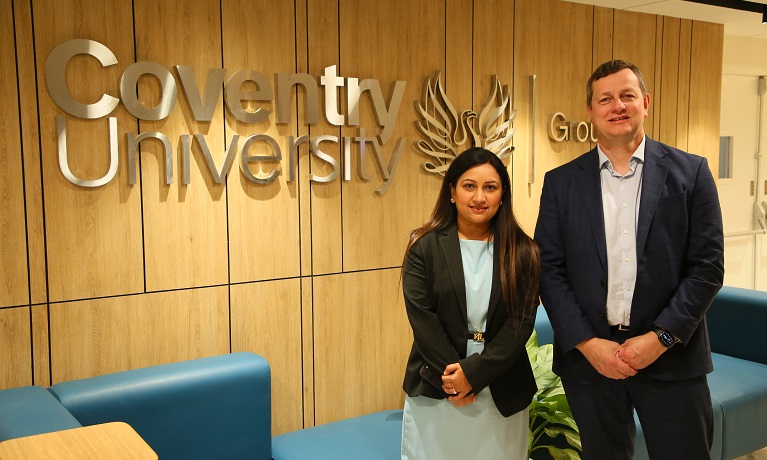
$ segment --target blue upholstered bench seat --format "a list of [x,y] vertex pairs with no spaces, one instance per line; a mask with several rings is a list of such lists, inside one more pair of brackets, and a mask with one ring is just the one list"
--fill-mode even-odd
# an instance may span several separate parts
[[3,412],[0,418],[0,441],[75,428],[82,426],[57,399],[44,388],[39,386],[27,386],[0,391],[0,406]]
[[291,432],[276,436],[272,439],[272,453],[274,460],[303,460],[307,459],[318,460],[388,460],[400,458],[401,433],[402,429],[402,410],[388,410],[351,418]]
[[719,403],[724,414],[724,422],[722,436],[722,458],[734,458],[748,454],[764,447],[765,432],[767,432],[767,365],[716,353],[712,354],[715,371],[707,376],[714,404]]

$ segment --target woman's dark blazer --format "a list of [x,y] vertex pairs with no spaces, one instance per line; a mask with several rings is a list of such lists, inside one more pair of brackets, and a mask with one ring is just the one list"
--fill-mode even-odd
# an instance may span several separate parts
[[489,385],[497,408],[501,414],[507,417],[528,407],[537,388],[525,348],[526,343],[533,329],[534,317],[527,318],[518,330],[514,329],[502,299],[497,254],[494,258],[493,279],[485,334],[485,347],[483,353],[465,357],[468,336],[466,297],[462,262],[457,227],[453,225],[443,230],[433,231],[423,236],[409,250],[403,267],[402,284],[407,314],[414,334],[414,341],[404,376],[403,389],[410,397],[420,395],[438,399],[448,397],[445,393],[422,379],[418,373],[424,362],[441,372],[451,363],[459,362],[475,394]]

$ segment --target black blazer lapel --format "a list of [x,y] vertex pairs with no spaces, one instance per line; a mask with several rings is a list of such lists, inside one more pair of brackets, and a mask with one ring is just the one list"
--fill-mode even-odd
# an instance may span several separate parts
[[576,177],[583,208],[586,214],[587,220],[590,226],[601,264],[603,269],[607,270],[606,245],[606,241],[604,220],[604,216],[601,193],[601,185],[599,173],[599,162],[596,148],[581,157],[578,162],[580,169]]
[[489,302],[487,318],[488,324],[493,316],[498,305],[501,294],[500,277],[499,257],[497,252],[497,248],[494,247],[493,254],[493,274],[491,292]]
[[465,325],[467,321],[467,310],[465,284],[457,225],[453,225],[440,232],[438,240],[446,262],[448,272],[450,276],[455,293],[461,315]]
[[670,162],[666,157],[667,152],[656,142],[646,137],[645,156],[645,163],[643,167],[642,188],[640,202],[640,207],[637,225],[637,255],[642,254],[646,243],[650,227],[656,211],[659,200],[662,194],[669,170]]

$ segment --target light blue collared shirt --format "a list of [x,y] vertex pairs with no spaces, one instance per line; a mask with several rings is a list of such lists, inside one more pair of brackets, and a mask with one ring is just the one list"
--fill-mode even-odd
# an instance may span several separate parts
[[599,158],[603,211],[604,215],[608,270],[607,283],[607,313],[609,325],[629,325],[633,295],[637,275],[636,232],[638,220],[645,148],[645,138],[631,157],[629,165],[630,169],[625,175],[621,175],[614,170],[612,164],[598,145],[597,149]]

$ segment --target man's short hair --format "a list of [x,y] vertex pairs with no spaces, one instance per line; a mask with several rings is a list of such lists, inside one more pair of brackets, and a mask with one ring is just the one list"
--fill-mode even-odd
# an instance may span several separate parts
[[638,79],[643,98],[647,93],[647,88],[642,74],[638,67],[633,64],[623,60],[612,60],[604,63],[597,67],[592,74],[589,79],[586,86],[587,105],[591,108],[591,102],[593,95],[593,82],[628,68],[635,74]]

